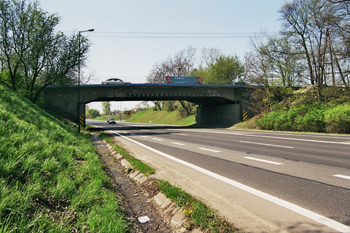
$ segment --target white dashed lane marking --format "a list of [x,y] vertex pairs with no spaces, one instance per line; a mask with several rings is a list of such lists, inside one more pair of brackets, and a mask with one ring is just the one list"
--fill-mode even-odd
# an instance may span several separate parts
[[332,176],[345,179],[349,179],[350,181],[350,176],[340,175],[342,174],[336,174],[338,175],[334,175]]
[[221,152],[219,151],[205,148],[197,148],[199,149],[212,152],[217,153]]
[[250,157],[243,157],[246,159],[257,161],[271,164],[278,165],[282,165],[283,163],[276,162],[267,160],[261,159]]
[[285,146],[270,144],[260,143],[254,142],[244,141],[240,141],[241,143],[245,143],[254,144],[268,146],[276,147],[287,148],[293,148],[295,147]]
[[158,141],[164,141],[162,139],[154,138],[152,139]]
[[184,146],[186,144],[175,142],[170,142],[173,144]]

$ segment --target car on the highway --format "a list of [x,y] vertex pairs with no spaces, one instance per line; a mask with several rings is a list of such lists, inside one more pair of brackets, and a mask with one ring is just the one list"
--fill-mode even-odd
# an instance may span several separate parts
[[108,79],[104,81],[102,81],[102,84],[106,85],[111,84],[131,84],[131,82],[126,82],[121,79],[117,78],[112,78]]
[[108,118],[107,120],[107,124],[116,124],[116,122],[114,118]]

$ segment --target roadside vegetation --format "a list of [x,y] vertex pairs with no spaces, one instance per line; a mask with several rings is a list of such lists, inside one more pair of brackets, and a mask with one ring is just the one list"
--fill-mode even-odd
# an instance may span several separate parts
[[99,116],[93,119],[96,120],[107,121],[108,118],[114,118],[116,122],[120,120],[122,120],[123,122],[126,118],[126,116],[124,113],[121,118],[122,119],[120,119],[120,115],[105,115]]
[[330,133],[334,133],[343,134],[350,133],[350,94],[348,90],[344,88],[338,88],[334,87],[328,88],[323,88],[320,94],[322,96],[320,101],[319,99],[317,89],[312,87],[308,87],[293,91],[291,91],[281,102],[277,101],[270,103],[269,108],[271,110],[258,114],[253,118],[247,121],[238,124],[232,127],[238,129],[260,129],[267,130],[290,131],[307,132]]
[[173,186],[168,182],[163,180],[157,180],[156,184],[161,191],[178,206],[184,208],[184,213],[190,220],[185,227],[188,229],[192,229],[198,227],[208,230],[210,232],[240,232],[233,224],[228,222],[221,217],[219,217],[215,210],[208,207],[203,202],[199,201],[189,194],[184,191],[180,188]]
[[78,134],[75,128],[71,128],[55,117],[49,114],[7,88],[0,84],[0,208],[0,232],[127,232],[129,224],[119,206],[112,185],[96,152],[90,141],[90,135],[86,133]]
[[[191,115],[186,117],[181,117],[181,116],[178,111],[156,111],[149,109],[151,110],[142,110],[137,112],[130,117],[125,116],[125,113],[122,117],[122,121],[129,122],[133,122],[153,124],[162,124],[177,125],[186,126],[191,125],[196,123],[195,120],[195,115]],[[118,123],[119,119],[119,115],[106,115],[104,116],[100,116],[93,119],[96,120],[100,120],[105,121],[109,118],[114,118]]]
[[155,172],[155,170],[153,168],[139,160],[131,156],[130,155],[128,151],[116,144],[108,137],[109,136],[101,132],[100,137],[103,139],[112,146],[114,150],[124,157],[127,161],[129,161],[132,166],[139,171],[145,175],[154,174]]
[[159,124],[181,125],[185,126],[195,124],[195,115],[191,115],[186,117],[182,117],[179,113],[178,111],[160,111],[146,110],[144,111],[140,111],[133,115],[129,118],[126,119],[126,122],[138,122],[142,123]]

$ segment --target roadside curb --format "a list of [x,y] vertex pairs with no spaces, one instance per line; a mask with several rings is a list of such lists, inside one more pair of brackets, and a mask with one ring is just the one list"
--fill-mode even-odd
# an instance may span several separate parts
[[[188,221],[184,213],[184,209],[176,206],[174,202],[173,202],[168,198],[161,192],[156,193],[151,199],[163,212],[170,216],[167,220],[173,227],[176,231],[174,232],[180,233],[185,232],[198,233],[202,233],[201,229],[198,228],[191,231],[188,231],[184,226]],[[144,176],[141,172],[134,168],[132,166],[127,160],[123,158],[123,156],[116,152],[110,144],[104,140],[102,141],[106,144],[115,160],[119,162],[124,167],[129,179],[135,181],[140,184],[143,184],[147,182],[153,182],[155,179],[149,176]],[[148,193],[147,194],[148,196],[152,196]]]

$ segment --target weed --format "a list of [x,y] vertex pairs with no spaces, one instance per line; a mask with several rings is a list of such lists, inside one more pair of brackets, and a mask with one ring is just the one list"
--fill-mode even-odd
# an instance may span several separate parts
[[161,180],[157,180],[156,184],[163,193],[170,199],[176,203],[176,204],[184,209],[184,214],[192,221],[186,225],[187,229],[192,227],[192,225],[206,229],[212,232],[238,232],[238,229],[235,228],[233,224],[218,216],[214,210],[208,207],[202,202],[197,200],[189,194],[177,187],[172,186],[168,181]]

